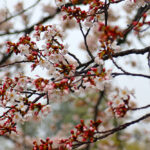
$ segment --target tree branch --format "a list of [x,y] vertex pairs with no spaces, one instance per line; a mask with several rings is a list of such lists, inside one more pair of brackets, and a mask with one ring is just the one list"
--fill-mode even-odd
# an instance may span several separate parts
[[[146,47],[142,49],[133,49],[127,50],[112,54],[111,56],[114,58],[126,56],[132,54],[142,54],[142,55],[148,52],[150,52],[150,46],[149,46],[147,47]],[[82,64],[83,65],[78,66],[77,69],[80,69],[82,67],[87,66],[94,62],[94,60],[91,60],[87,62]],[[104,60],[108,60],[110,57],[108,55],[104,55],[102,59]],[[99,65],[94,65],[94,67],[97,67]]]
[[73,54],[69,52],[67,53],[74,58],[78,63],[80,66],[81,64],[81,63],[79,59]]
[[137,74],[139,73],[135,74],[137,73],[128,73],[130,72],[122,73],[117,73],[115,72],[111,74],[113,77],[124,75],[132,76],[141,77],[147,78],[150,79],[150,76],[142,74]]
[[[31,62],[33,61],[23,60],[21,61],[17,61],[9,64],[1,65],[0,68],[11,66],[16,64],[27,63]],[[0,64],[2,63],[1,61]]]
[[[92,60],[94,60],[94,58],[92,54],[89,49],[87,41],[87,35],[89,34],[84,34],[82,26],[80,22],[79,23],[80,30],[82,34],[84,39],[84,43],[86,48],[87,53],[88,53]],[[86,32],[89,33],[89,31]]]
[[[52,15],[46,16],[48,17],[45,17],[39,21],[28,28],[21,30],[10,32],[1,33],[0,36],[10,35],[17,34],[24,32],[24,33],[29,34],[34,30],[34,26],[37,25],[43,24],[44,23],[50,19],[53,19],[57,14],[61,12],[61,8],[57,8],[56,11],[56,13]],[[68,7],[74,5],[72,3],[69,3],[65,4],[65,7]],[[82,1],[77,4],[78,5],[82,4],[83,0],[79,0]]]
[[[118,126],[118,127],[108,130],[104,131],[97,131],[95,134],[95,136],[98,136],[94,138],[94,141],[93,142],[87,141],[89,142],[82,142],[75,144],[73,144],[73,149],[75,149],[85,144],[87,144],[92,143],[105,138],[117,132],[127,128],[128,127],[137,123],[150,117],[150,113],[146,114],[141,117],[137,119],[126,123]],[[100,135],[102,136],[99,136]]]
[[150,107],[150,104],[148,104],[148,105],[140,107],[134,108],[129,108],[129,110],[133,111],[145,109]]
[[12,16],[11,16],[0,22],[0,25],[12,19],[13,18],[14,18],[22,14],[35,6],[41,1],[39,0],[37,0],[34,4],[25,9],[18,13]]
[[119,39],[118,42],[119,45],[125,42],[129,33],[131,32],[134,27],[133,22],[139,22],[139,21],[145,12],[146,13],[150,8],[150,4],[148,4],[143,7],[141,6],[138,10],[133,20],[129,26],[124,30],[123,35],[123,39]]

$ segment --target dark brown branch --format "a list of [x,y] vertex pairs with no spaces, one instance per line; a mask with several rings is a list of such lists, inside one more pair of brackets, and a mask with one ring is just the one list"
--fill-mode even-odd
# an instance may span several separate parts
[[[56,9],[56,13],[52,15],[50,15],[46,17],[45,17],[39,21],[28,28],[21,30],[10,32],[1,33],[0,36],[10,35],[22,33],[25,32],[23,33],[29,34],[34,30],[34,26],[37,25],[43,24],[44,23],[49,20],[54,18],[57,14],[61,12],[61,10],[62,9],[58,8]],[[74,5],[72,3],[69,3],[65,4],[65,7],[68,7]],[[82,4],[83,0],[80,0],[82,1],[78,3],[78,5]]]
[[[112,54],[111,56],[114,58],[126,56],[132,54],[142,54],[142,55],[148,52],[150,52],[150,46],[146,47],[142,49],[133,49],[127,50],[120,52]],[[94,60],[90,60],[89,62],[84,63],[81,65],[76,68],[79,69],[82,67],[87,66],[94,62]],[[110,57],[108,55],[104,55],[103,58],[103,60],[108,60]],[[98,65],[95,65],[96,68]]]
[[42,93],[36,98],[35,99],[32,103],[35,103],[40,99],[46,95],[46,93]]
[[112,2],[112,1],[108,3],[114,4],[119,3],[124,1],[126,0],[120,0],[116,1]]
[[114,78],[115,77],[123,75],[134,76],[138,77],[142,77],[150,79],[150,76],[142,74],[137,74],[139,73],[135,74],[137,73],[128,73],[130,72],[122,73],[117,73],[115,72],[111,74]]
[[[112,61],[115,66],[124,73],[124,75],[138,76],[141,77],[150,78],[150,76],[142,74],[132,73],[128,72],[121,67],[115,62],[113,58],[112,57]],[[112,74],[113,77],[117,76],[117,74],[113,73]],[[118,75],[119,75],[119,74],[118,73]],[[120,73],[120,75],[121,75],[121,74]]]
[[10,53],[3,55],[3,57],[1,61],[0,60],[0,65],[1,65],[7,61],[11,56],[13,54],[12,50]]
[[[150,113],[146,114],[139,118],[133,121],[128,122],[124,124],[118,126],[118,127],[105,131],[101,131],[103,132],[99,131],[96,133],[97,136],[100,135],[99,137],[95,137],[94,141],[92,142],[95,142],[99,140],[103,139],[117,132],[127,128],[128,127],[137,123],[150,117]],[[73,145],[73,149],[75,149],[85,144],[91,143],[93,143],[89,141],[87,142],[80,142],[76,144]]]
[[81,64],[81,63],[79,59],[73,54],[69,52],[67,53],[74,58],[78,63],[80,66]]
[[46,94],[47,102],[47,106],[49,104],[49,100],[48,91]]
[[54,18],[57,14],[58,13],[60,12],[60,9],[57,9],[57,11],[54,15],[50,15],[44,18],[30,27],[25,29],[11,32],[4,33],[0,34],[0,36],[10,35],[22,33],[25,32],[23,33],[29,34],[34,30],[34,26],[37,25],[43,24],[44,23],[50,19]]
[[[84,39],[84,43],[86,48],[87,53],[88,53],[92,60],[94,60],[94,58],[92,54],[89,49],[87,41],[87,35],[89,34],[84,34],[82,26],[80,22],[79,23],[80,30],[82,34]],[[89,33],[89,31],[86,32]]]
[[137,13],[134,18],[130,25],[124,30],[123,35],[123,39],[119,39],[118,42],[118,44],[121,44],[125,42],[129,33],[131,32],[134,27],[133,22],[139,22],[139,21],[145,12],[146,13],[150,8],[150,4],[145,5],[143,8],[142,6],[138,9]]
[[130,73],[126,71],[115,62],[113,58],[111,58],[112,61],[115,66],[124,73]]
[[41,93],[37,93],[36,91],[31,92],[29,91],[23,91],[19,93],[27,94],[31,94],[30,98],[32,95],[41,95]]
[[148,104],[148,105],[136,108],[129,108],[129,110],[133,111],[145,109],[150,107],[150,104]]
[[99,106],[101,102],[104,95],[104,91],[102,91],[99,93],[99,97],[95,106],[94,111],[94,121],[97,121],[98,109]]
[[107,26],[108,16],[108,10],[109,4],[107,8],[107,0],[105,0],[104,8],[105,20],[105,26]]
[[[132,54],[142,54],[142,55],[148,52],[150,52],[150,46],[146,47],[142,49],[133,49],[127,50],[120,52],[112,54],[112,57],[116,57],[114,58],[124,56]],[[106,60],[110,57],[106,56],[103,56],[105,57],[102,59]]]
[[[150,117],[150,113],[146,114],[139,118],[133,121],[128,122],[124,124],[120,125],[117,127],[106,131],[100,132],[98,132],[98,134],[102,134],[107,133],[110,135],[114,133],[124,129],[130,126],[143,120],[149,117]],[[96,139],[99,140],[97,139],[102,139],[102,138],[101,136]]]

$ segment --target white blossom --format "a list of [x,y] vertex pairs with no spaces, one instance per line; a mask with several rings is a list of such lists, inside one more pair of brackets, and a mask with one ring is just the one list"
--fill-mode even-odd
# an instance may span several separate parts
[[114,41],[111,46],[114,50],[116,52],[120,52],[121,51],[121,47],[119,45],[118,46],[116,41],[115,41]]
[[39,64],[42,68],[50,69],[50,62],[46,61],[48,60],[40,59]]
[[15,87],[16,90],[22,90],[25,89],[23,90],[27,89],[27,84],[29,79],[27,77],[23,76],[24,77],[19,77],[19,79]]
[[27,109],[27,105],[23,105],[25,104],[22,102],[20,102],[17,107],[19,109],[22,111],[25,111]]
[[30,54],[29,53],[29,50],[30,46],[26,44],[24,45],[25,44],[20,44],[18,47],[19,51],[20,49],[21,54],[26,55]]
[[27,113],[28,114],[25,114],[23,119],[25,120],[23,121],[28,121],[32,119],[33,117],[33,113],[30,109]]
[[94,60],[95,63],[99,65],[103,65],[104,63],[103,59],[101,59],[97,56]]
[[55,2],[58,8],[59,7],[60,7],[65,4],[65,0],[55,0]]
[[127,97],[132,94],[131,93],[127,87],[123,88],[125,89],[120,89],[119,92],[119,96],[123,99],[125,100],[129,98]]
[[8,100],[12,102],[13,101],[14,101],[18,98],[18,94],[14,91],[9,92],[9,90],[6,94]]
[[45,116],[46,116],[50,113],[52,109],[51,110],[51,105],[45,105],[41,110],[42,114]]
[[94,80],[96,85],[96,88],[100,90],[101,91],[105,90],[104,89],[105,83],[103,80],[101,82],[98,78],[94,78],[96,79]]
[[22,114],[21,116],[20,112],[16,112],[13,118],[13,121],[17,123],[18,121],[19,123],[22,119]]

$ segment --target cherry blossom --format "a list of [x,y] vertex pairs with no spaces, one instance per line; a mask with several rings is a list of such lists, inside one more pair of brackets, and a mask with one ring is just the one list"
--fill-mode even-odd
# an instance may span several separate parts
[[[121,4],[122,0],[101,1],[97,0],[54,0],[57,7],[44,4],[42,8],[44,15],[48,15],[31,27],[27,25],[31,17],[24,13],[31,7],[24,10],[24,6],[22,2],[16,3],[15,10],[18,14],[9,17],[10,13],[6,16],[5,10],[1,10],[0,22],[0,30],[3,26],[2,37],[4,33],[8,34],[25,33],[23,37],[19,34],[20,38],[15,40],[7,41],[0,67],[2,68],[6,67],[10,68],[4,79],[2,76],[0,87],[0,104],[3,110],[2,115],[0,115],[0,135],[4,136],[9,134],[18,133],[18,128],[20,123],[28,122],[33,120],[42,121],[42,116],[47,116],[50,112],[53,116],[53,106],[57,103],[60,107],[66,102],[72,103],[70,108],[73,109],[76,107],[83,109],[89,116],[85,118],[85,122],[82,118],[79,124],[78,120],[81,116],[75,115],[71,117],[73,124],[70,125],[72,129],[68,135],[63,137],[59,137],[60,131],[55,137],[42,140],[36,139],[33,143],[33,150],[58,149],[62,150],[78,148],[84,145],[88,147],[92,143],[97,141],[126,128],[131,125],[149,117],[150,113],[134,121],[120,125],[120,118],[125,118],[130,111],[149,108],[147,106],[136,108],[132,108],[134,96],[134,91],[127,88],[114,87],[112,80],[118,76],[135,76],[150,79],[149,75],[133,73],[128,72],[117,61],[117,57],[122,57],[132,54],[142,54],[149,53],[149,46],[142,49],[129,49],[122,51],[124,44],[126,47],[130,46],[127,36],[132,33],[139,37],[147,28],[150,24],[147,11],[149,10],[149,2],[141,0],[128,0],[123,3],[126,7],[124,11],[128,10],[133,13],[132,9],[127,6],[130,6],[139,12],[132,20],[128,20],[129,24],[125,28],[118,24],[119,14],[117,18],[113,11],[113,6]],[[77,30],[79,31],[82,38],[80,47],[78,47],[80,53],[80,48],[84,49],[86,60],[81,60],[75,52],[66,37],[67,33],[73,32],[68,29],[73,30],[74,26],[78,26]],[[8,21],[20,14],[27,29],[21,31],[17,30],[11,31],[12,24]],[[29,77],[27,73],[18,73],[21,64],[28,64],[33,74],[40,68],[42,71],[35,76]],[[58,16],[59,12],[62,16],[60,24],[44,23],[50,19]],[[110,68],[106,68],[107,59],[121,72],[116,72]],[[110,129],[110,123],[114,118],[117,123],[117,127]],[[50,121],[54,124],[59,123],[59,119],[64,117],[59,113],[60,117]],[[99,105],[103,99],[105,99],[103,111],[100,111]],[[70,130],[67,125],[60,125],[60,128]],[[13,55],[14,62],[10,59]],[[108,107],[104,107],[108,101]],[[113,116],[110,119],[109,112]],[[33,31],[32,37],[30,32]],[[44,76],[46,72],[48,76]],[[92,93],[92,97],[88,96]],[[86,106],[85,111],[83,106]],[[24,141],[22,138],[20,141]]]

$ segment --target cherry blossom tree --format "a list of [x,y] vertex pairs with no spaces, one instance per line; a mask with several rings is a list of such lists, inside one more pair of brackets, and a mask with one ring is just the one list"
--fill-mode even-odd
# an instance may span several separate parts
[[[0,90],[0,104],[1,108],[0,123],[0,135],[16,143],[26,144],[31,148],[25,147],[26,149],[41,150],[46,150],[99,149],[98,145],[93,145],[97,143],[102,147],[103,144],[98,142],[117,134],[118,141],[121,141],[120,136],[121,131],[150,117],[150,113],[146,113],[146,109],[150,108],[150,104],[140,106],[136,106],[136,94],[133,89],[128,88],[128,84],[123,88],[119,85],[115,85],[116,78],[126,77],[137,78],[143,78],[149,81],[150,75],[141,70],[136,74],[134,70],[138,68],[139,62],[133,59],[140,55],[144,55],[142,61],[146,66],[148,71],[150,66],[150,48],[149,44],[150,10],[150,0],[64,0],[46,1],[38,0],[28,7],[25,2],[16,2],[12,8],[1,9],[0,22],[0,36],[3,37],[1,41],[1,54],[0,67],[1,71]],[[66,116],[72,116],[66,121],[71,123],[70,127],[65,124],[60,129],[60,133],[56,132],[44,139],[30,137],[24,136],[20,127],[33,120],[42,122],[42,118],[47,115],[52,117],[53,127],[59,124],[63,124]],[[143,115],[138,118],[128,121],[133,112],[143,110]],[[59,106],[59,114],[64,114],[59,116],[54,110]],[[74,110],[80,110],[87,116],[85,117],[79,112]],[[125,59],[131,55],[135,57],[129,60]],[[118,63],[117,58],[122,59],[122,63]],[[103,149],[111,148],[111,142],[109,142],[108,147]],[[124,149],[120,142],[119,149]],[[65,113],[66,108],[71,111]],[[127,65],[130,65],[130,72],[127,67]],[[74,44],[78,40],[78,45]],[[73,38],[69,39],[70,34]],[[124,65],[125,61],[129,64]],[[16,138],[18,135],[20,140]],[[75,47],[76,51],[72,50]]]

